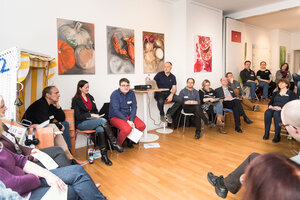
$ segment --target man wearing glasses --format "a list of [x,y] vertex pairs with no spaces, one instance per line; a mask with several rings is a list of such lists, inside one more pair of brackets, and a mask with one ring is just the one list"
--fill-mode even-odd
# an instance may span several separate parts
[[[242,185],[241,180],[243,181],[243,175],[247,167],[253,159],[254,159],[261,154],[256,153],[252,153],[233,171],[229,175],[224,178],[223,176],[216,176],[211,172],[207,173],[207,178],[211,185],[215,186],[215,191],[218,196],[222,198],[226,198],[229,190],[232,194],[236,194],[240,189]],[[282,122],[281,126],[284,126],[288,132],[296,141],[300,141],[300,100],[293,100],[284,105],[281,111],[281,118]],[[300,153],[290,158],[290,159],[299,164],[300,164]]]
[[[143,121],[136,116],[137,107],[137,103],[136,99],[135,94],[130,88],[130,83],[128,79],[122,78],[119,82],[119,89],[115,90],[110,97],[109,116],[111,125],[112,125],[120,130],[118,137],[118,141],[121,146],[128,135],[134,127],[135,128],[141,131],[145,130],[145,125]],[[128,139],[127,147],[133,148],[133,144],[131,140]]]
[[[156,99],[158,108],[160,112],[160,118],[162,122],[165,122],[172,123],[172,117],[175,113],[176,111],[183,103],[182,99],[178,96],[177,97],[176,92],[177,86],[176,88],[177,81],[176,83],[176,78],[171,72],[172,67],[172,63],[167,61],[164,65],[164,71],[158,72],[154,78],[155,82],[156,81],[158,88],[166,88],[170,91],[156,92],[154,98]],[[168,109],[166,116],[165,117],[164,108],[164,104],[165,100],[168,102],[174,102],[173,106],[172,107]]]

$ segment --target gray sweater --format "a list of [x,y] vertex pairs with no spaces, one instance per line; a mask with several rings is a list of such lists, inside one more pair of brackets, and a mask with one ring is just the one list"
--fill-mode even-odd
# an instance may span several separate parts
[[231,87],[233,90],[238,89],[239,93],[239,95],[245,95],[245,94],[241,86],[239,81],[235,80],[233,80],[233,83],[230,83],[228,80],[228,87]]
[[200,100],[199,93],[196,89],[190,90],[189,90],[186,88],[185,88],[181,90],[179,94],[179,96],[183,99],[184,103],[186,101],[198,101],[198,104],[200,104]]

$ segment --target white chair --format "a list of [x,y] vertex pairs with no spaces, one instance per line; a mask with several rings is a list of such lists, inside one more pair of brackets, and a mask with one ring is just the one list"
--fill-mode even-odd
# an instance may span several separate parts
[[[184,119],[183,130],[183,134],[185,130],[186,117],[190,116],[194,116],[194,114],[192,113],[188,113],[184,112],[184,111],[182,108],[178,122],[177,129],[179,129],[180,122],[181,120],[181,116],[184,115]],[[204,122],[201,118],[201,123],[203,131],[204,135],[205,133]],[[205,113],[207,116],[206,112]]]
[[[156,129],[156,132],[163,134],[169,134],[173,132],[173,130],[169,128],[166,128],[167,124],[167,122],[162,122],[163,126],[162,128]],[[173,102],[168,102],[166,101],[165,100],[164,105],[173,104]]]

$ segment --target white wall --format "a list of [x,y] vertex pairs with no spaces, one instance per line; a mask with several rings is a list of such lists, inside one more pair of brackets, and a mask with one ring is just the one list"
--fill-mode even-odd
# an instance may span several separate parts
[[[77,82],[82,79],[87,79],[90,83],[90,92],[95,98],[99,109],[104,102],[108,102],[111,92],[118,87],[118,80],[123,77],[127,77],[131,82],[131,86],[138,84],[143,84],[146,75],[143,74],[142,35],[142,31],[147,31],[165,33],[165,60],[173,62],[173,72],[177,78],[179,91],[184,87],[186,78],[192,76],[197,79],[197,87],[204,78],[208,78],[212,80],[214,86],[217,86],[215,78],[219,79],[222,71],[222,12],[218,10],[209,8],[200,4],[196,5],[189,0],[179,0],[174,2],[166,0],[152,0],[151,3],[146,0],[89,0],[85,1],[77,0],[46,0],[42,1],[34,0],[0,0],[1,9],[0,16],[2,20],[2,25],[0,35],[0,51],[15,46],[50,55],[57,58],[57,34],[56,19],[59,18],[82,21],[95,24],[95,49],[96,75],[57,75],[51,80],[50,84],[55,84],[59,89],[61,93],[61,104],[64,109],[70,108],[71,103],[71,99],[75,92]],[[107,25],[135,29],[135,74],[113,75],[107,75],[106,28]],[[213,45],[213,73],[193,74],[193,67],[194,51],[192,42],[194,35],[203,35],[212,37]],[[150,94],[151,104],[150,110],[153,118],[159,119],[156,102]],[[137,95],[138,105],[138,116],[143,117],[143,107],[141,95]],[[152,121],[148,118],[149,129],[155,128]],[[152,79],[155,74],[151,74]]]

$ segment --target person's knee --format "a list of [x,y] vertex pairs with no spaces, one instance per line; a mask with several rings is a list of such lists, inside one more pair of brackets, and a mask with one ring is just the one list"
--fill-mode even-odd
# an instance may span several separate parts
[[140,122],[136,128],[141,131],[143,131],[146,127],[145,123],[141,122]]
[[132,129],[129,125],[127,126],[123,126],[125,127],[120,128],[120,132],[121,132],[126,135],[131,134],[129,133],[133,130]]

